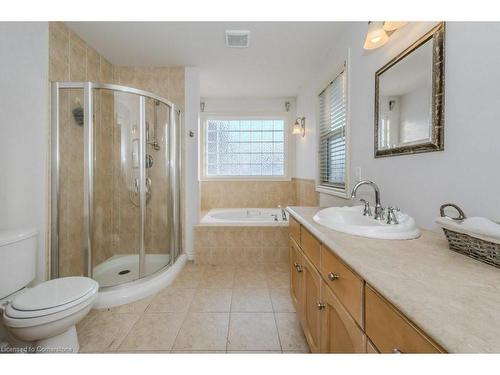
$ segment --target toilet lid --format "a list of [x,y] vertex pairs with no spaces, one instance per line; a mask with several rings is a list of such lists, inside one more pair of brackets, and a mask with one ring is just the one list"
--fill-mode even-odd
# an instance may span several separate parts
[[29,289],[25,292],[20,294],[13,299],[11,305],[15,310],[30,311],[44,310],[68,304],[81,298],[92,291],[96,289],[97,283],[92,279],[85,277],[65,277],[43,282],[33,288]]

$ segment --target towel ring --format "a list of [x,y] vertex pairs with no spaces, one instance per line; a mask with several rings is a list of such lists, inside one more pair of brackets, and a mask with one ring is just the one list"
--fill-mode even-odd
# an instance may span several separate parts
[[[443,217],[456,221],[463,221],[466,217],[465,213],[463,211],[460,207],[455,204],[449,203],[447,203],[440,206],[440,213],[441,217]],[[455,209],[458,213],[458,217],[453,217],[446,215],[444,211],[446,207],[451,207]]]

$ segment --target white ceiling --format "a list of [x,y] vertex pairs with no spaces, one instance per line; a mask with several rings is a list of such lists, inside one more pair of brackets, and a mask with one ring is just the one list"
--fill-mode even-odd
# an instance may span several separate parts
[[[112,63],[118,65],[141,66],[192,66],[200,69],[201,95],[205,97],[215,97],[296,96],[300,87],[321,64],[322,60],[334,46],[334,42],[343,24],[339,22],[67,22],[67,25]],[[251,31],[249,49],[225,48],[225,29],[245,29]]]

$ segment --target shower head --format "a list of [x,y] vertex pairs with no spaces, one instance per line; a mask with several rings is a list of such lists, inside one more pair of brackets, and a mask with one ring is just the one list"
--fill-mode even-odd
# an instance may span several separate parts
[[83,126],[84,120],[84,111],[82,107],[80,106],[77,107],[72,110],[72,112],[73,116],[77,125],[82,126]]

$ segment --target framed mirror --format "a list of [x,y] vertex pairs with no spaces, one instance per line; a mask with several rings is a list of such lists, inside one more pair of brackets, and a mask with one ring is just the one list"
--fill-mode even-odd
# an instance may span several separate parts
[[382,157],[444,150],[444,46],[445,24],[440,23],[408,48],[376,72],[375,77],[375,157]]

